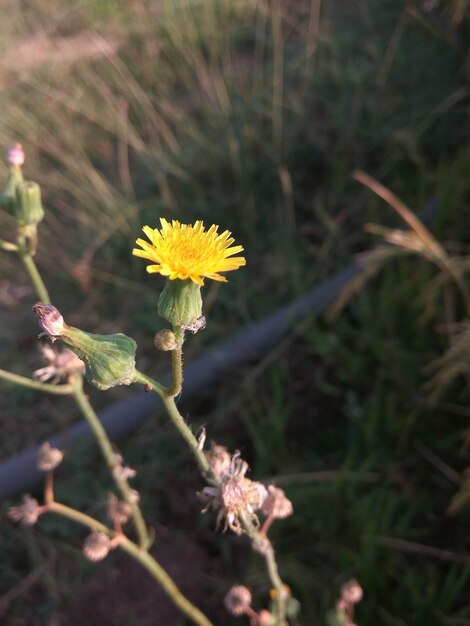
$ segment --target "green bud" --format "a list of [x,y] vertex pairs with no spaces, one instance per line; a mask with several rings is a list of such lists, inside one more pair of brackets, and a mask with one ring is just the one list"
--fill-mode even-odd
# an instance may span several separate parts
[[158,311],[159,315],[177,327],[189,327],[193,326],[197,319],[202,316],[202,306],[201,287],[189,279],[185,280],[181,280],[177,279],[173,280],[168,279],[158,301]]
[[121,333],[108,335],[101,335],[88,333],[67,325],[57,308],[52,305],[39,302],[33,306],[33,310],[37,317],[39,325],[44,334],[50,337],[52,341],[59,339],[85,363],[87,381],[102,390],[121,385],[129,385],[134,381],[135,373],[135,364],[136,342],[131,338]]
[[30,181],[18,183],[15,190],[16,200],[16,205],[14,209],[19,226],[29,226],[38,224],[44,217],[44,210],[41,201],[41,192],[40,187],[37,183]]
[[16,197],[16,189],[18,185],[24,182],[24,178],[20,167],[16,165],[12,165],[10,169],[10,173],[5,190],[0,196],[0,207],[12,215],[16,215],[16,206],[17,202]]
[[104,391],[117,385],[128,385],[133,382],[135,374],[135,364],[136,342],[131,338],[121,333],[108,335],[91,334],[72,327],[66,326],[62,332],[60,337],[64,344],[78,356],[85,364],[87,381]]

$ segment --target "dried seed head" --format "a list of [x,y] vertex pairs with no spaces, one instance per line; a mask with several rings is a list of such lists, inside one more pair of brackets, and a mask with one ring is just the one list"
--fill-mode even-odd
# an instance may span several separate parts
[[61,463],[63,459],[63,455],[62,451],[56,448],[52,448],[48,442],[46,442],[40,447],[38,455],[38,468],[42,471],[50,471],[54,469]]
[[125,524],[129,519],[131,515],[132,511],[131,507],[125,502],[118,499],[113,493],[109,494],[107,505],[108,505],[108,515],[109,519],[115,523],[120,524]]
[[291,502],[285,495],[283,490],[272,485],[268,485],[268,494],[262,505],[262,511],[267,516],[271,516],[276,519],[283,519],[293,514],[293,507]]
[[227,472],[230,467],[231,461],[231,456],[227,449],[224,446],[218,445],[213,442],[212,441],[210,450],[205,453],[208,462],[216,478],[220,480],[223,473]]
[[48,365],[33,372],[33,376],[43,382],[50,380],[54,384],[76,372],[85,373],[85,364],[76,354],[69,350],[65,349],[58,351],[54,349],[48,344],[42,344],[40,347],[42,355]]
[[238,585],[232,587],[225,597],[224,602],[226,608],[229,613],[235,616],[241,616],[250,608],[252,597],[251,593],[248,588],[242,585]]
[[43,332],[52,337],[60,336],[64,328],[64,320],[57,308],[50,304],[45,304],[40,302],[35,304],[32,308],[38,319],[39,326]]
[[111,541],[105,533],[94,531],[85,539],[82,550],[85,557],[92,562],[96,562],[104,559],[108,555],[111,548]]
[[224,531],[228,528],[238,534],[243,532],[241,518],[246,515],[257,528],[260,522],[254,511],[260,507],[266,495],[266,489],[261,485],[244,477],[248,469],[248,464],[240,458],[240,453],[236,452],[231,459],[229,465],[220,473],[219,482],[209,480],[212,486],[205,487],[200,495],[201,499],[205,500],[212,508],[219,510],[217,517],[217,526],[225,518]]
[[8,511],[8,516],[14,521],[18,522],[23,525],[26,526],[34,525],[37,521],[40,514],[40,508],[37,500],[28,495],[23,495],[22,504],[11,508]]
[[172,331],[167,329],[163,329],[156,334],[154,338],[154,344],[157,349],[163,351],[172,351],[176,349],[177,345],[176,336]]
[[354,578],[346,583],[341,587],[341,599],[349,605],[353,605],[358,603],[362,600],[363,596],[363,589]]
[[182,328],[191,332],[195,335],[199,330],[203,330],[206,326],[206,321],[205,317],[201,315],[188,324],[182,324]]
[[22,147],[21,143],[14,143],[10,148],[7,154],[7,160],[10,165],[17,166],[22,166],[25,160],[25,154]]

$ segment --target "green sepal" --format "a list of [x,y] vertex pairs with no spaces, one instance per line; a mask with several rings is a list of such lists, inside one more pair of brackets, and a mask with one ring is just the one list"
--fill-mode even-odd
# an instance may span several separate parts
[[172,280],[168,279],[158,301],[158,311],[159,315],[177,327],[186,326],[191,326],[198,318],[202,316],[202,306],[201,287],[189,279],[185,280]]
[[12,166],[10,169],[10,174],[4,191],[0,196],[0,207],[12,215],[16,215],[16,206],[17,202],[16,195],[16,189],[18,185],[24,182],[24,178],[20,166]]
[[133,339],[121,333],[108,335],[91,334],[66,325],[60,335],[60,338],[68,348],[74,352],[85,363],[86,371],[86,380],[101,390],[105,390],[120,385],[129,385],[134,381],[135,373],[135,356],[137,345]]
[[16,202],[14,206],[14,210],[19,226],[30,226],[38,224],[44,217],[44,210],[42,206],[40,186],[36,183],[31,181],[17,183],[15,190]]

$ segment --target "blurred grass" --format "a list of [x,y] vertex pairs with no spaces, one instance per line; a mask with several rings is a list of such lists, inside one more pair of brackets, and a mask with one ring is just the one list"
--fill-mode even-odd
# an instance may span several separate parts
[[[395,227],[394,215],[350,177],[353,170],[362,169],[393,189],[410,207],[420,209],[430,195],[439,201],[432,232],[441,240],[467,241],[468,220],[462,209],[468,201],[468,84],[466,78],[468,19],[461,17],[461,1],[442,2],[427,12],[423,4],[394,0],[255,2],[248,0],[145,0],[74,3],[63,0],[43,0],[25,5],[3,2],[0,29],[0,145],[21,141],[27,151],[26,174],[41,183],[48,211],[37,261],[47,276],[55,302],[71,322],[99,332],[123,331],[141,340],[140,364],[143,369],[155,368],[152,346],[158,279],[146,276],[143,265],[129,256],[142,225],[155,225],[159,216],[218,223],[245,246],[248,266],[222,288],[206,286],[210,325],[188,348],[198,350],[301,294],[372,244],[362,229],[368,220]],[[458,439],[467,419],[421,403],[422,367],[442,352],[445,340],[420,322],[418,300],[431,275],[421,260],[410,266],[399,261],[374,282],[333,326],[313,320],[297,329],[294,340],[273,351],[256,367],[239,373],[190,411],[194,422],[210,424],[210,436],[251,458],[254,478],[281,475],[297,514],[274,529],[283,572],[303,605],[303,624],[323,624],[341,583],[353,575],[364,585],[365,599],[356,612],[358,625],[469,624],[468,565],[407,553],[381,541],[399,539],[467,555],[463,518],[444,515],[456,488],[419,451],[422,444],[457,472],[463,468]],[[193,529],[194,519],[182,513],[200,484],[187,485],[188,460],[166,429],[150,424],[127,445],[126,456],[137,468],[148,516],[170,526],[184,526],[222,560],[228,580],[219,581],[221,597],[232,580],[248,580],[263,603],[268,589],[258,563],[233,539],[212,537],[213,519],[206,516]],[[3,257],[0,271],[2,312],[2,364],[23,372],[31,370],[36,327],[27,309],[35,298],[11,259]],[[54,584],[29,602],[38,625],[75,594],[84,575],[74,531],[49,520],[37,536]],[[0,447],[5,456],[75,418],[68,407],[9,390],[1,402],[9,440]],[[106,476],[88,483],[97,459],[81,449],[65,471],[59,487],[87,510],[105,498]],[[6,526],[2,546],[6,563],[0,583],[8,590],[30,571],[19,531]],[[294,481],[297,474],[330,469],[379,475],[378,483],[341,479],[325,482]],[[18,602],[12,606],[8,624],[20,624]],[[463,389],[458,380],[445,396],[453,400]],[[6,237],[13,224],[1,214],[0,226]],[[110,396],[98,394],[97,404],[110,402]]]

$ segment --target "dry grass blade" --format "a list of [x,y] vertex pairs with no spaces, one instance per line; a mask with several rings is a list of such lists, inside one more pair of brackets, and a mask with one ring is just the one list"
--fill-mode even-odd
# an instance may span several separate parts
[[449,348],[442,356],[432,362],[426,367],[425,372],[430,373],[435,372],[434,376],[425,384],[424,389],[430,393],[430,399],[435,400],[442,394],[449,385],[457,376],[470,374],[470,319],[456,326],[456,331],[451,335]]
[[375,275],[379,273],[389,259],[405,254],[406,250],[399,248],[395,248],[388,246],[380,246],[371,251],[360,255],[357,258],[358,263],[362,266],[363,271],[347,283],[326,313],[326,317],[330,322],[337,317],[354,296],[358,294]]
[[399,198],[383,185],[367,174],[361,171],[355,171],[352,175],[356,180],[369,188],[391,206],[418,237],[422,240],[424,245],[432,252],[436,258],[440,258],[443,261],[447,259],[447,254],[443,248],[419,219]]

